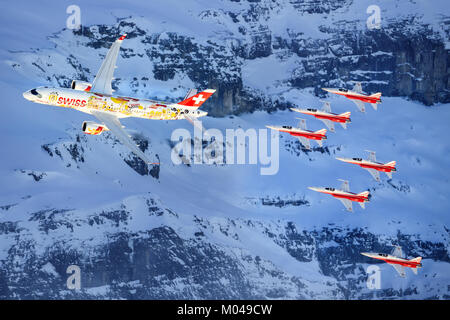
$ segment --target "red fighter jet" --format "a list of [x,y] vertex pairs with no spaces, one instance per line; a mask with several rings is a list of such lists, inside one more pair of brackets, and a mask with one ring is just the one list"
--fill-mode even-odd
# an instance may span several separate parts
[[297,128],[290,126],[266,126],[268,128],[282,132],[285,132],[299,139],[300,143],[307,149],[310,150],[311,148],[309,140],[315,140],[320,147],[322,148],[323,140],[327,139],[326,133],[327,129],[323,129],[316,131],[311,131],[307,130],[306,125],[306,121],[303,119],[299,119],[300,121]]
[[347,112],[340,114],[331,113],[331,108],[330,103],[325,101],[320,101],[324,103],[322,110],[313,109],[311,108],[305,109],[291,108],[291,110],[297,112],[309,115],[313,115],[316,118],[324,122],[331,132],[335,132],[334,122],[341,124],[344,129],[348,128],[346,124],[351,122],[350,117],[351,112]]
[[369,202],[369,192],[367,191],[356,194],[349,191],[349,184],[347,180],[338,179],[344,183],[342,183],[341,189],[339,189],[328,187],[307,187],[314,191],[322,193],[329,194],[341,201],[346,208],[348,212],[353,212],[352,202],[358,202],[362,208],[365,209],[365,202]]
[[423,257],[417,257],[410,260],[402,258],[403,254],[402,253],[402,249],[400,246],[396,246],[390,255],[383,253],[360,253],[363,255],[372,258],[384,261],[394,267],[394,268],[398,273],[401,277],[405,277],[406,275],[404,267],[412,268],[410,269],[417,275],[418,270],[416,269],[422,267],[421,261]]
[[338,157],[335,159],[345,162],[359,165],[361,167],[369,171],[369,172],[377,182],[381,182],[379,171],[385,172],[389,179],[392,179],[392,172],[396,172],[396,161],[392,161],[384,164],[376,161],[376,155],[375,151],[366,150],[369,154],[368,160],[364,160],[361,158],[342,158]]
[[365,112],[365,108],[364,103],[370,103],[375,110],[377,110],[377,106],[381,101],[381,97],[382,93],[379,92],[371,95],[364,94],[362,90],[361,83],[357,82],[352,90],[345,89],[341,88],[321,88],[324,90],[331,93],[342,95],[351,100],[356,104],[358,108],[361,112]]

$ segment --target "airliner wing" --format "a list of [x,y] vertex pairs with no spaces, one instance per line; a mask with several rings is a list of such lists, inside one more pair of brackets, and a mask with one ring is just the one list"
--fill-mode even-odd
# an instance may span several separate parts
[[95,116],[99,120],[104,123],[109,130],[118,138],[120,142],[129,148],[135,154],[145,162],[151,164],[156,164],[149,160],[145,154],[140,150],[136,144],[126,132],[123,128],[118,118],[112,115],[98,111],[92,111],[91,114]]
[[335,129],[334,124],[331,120],[325,119],[321,119],[324,124],[328,127],[331,132],[335,132]]
[[348,212],[353,212],[352,202],[350,200],[341,198],[338,198],[346,208]]
[[310,150],[311,148],[309,139],[299,136],[297,136],[297,137],[301,143],[306,149]]
[[396,264],[391,264],[392,268],[393,266],[394,268],[398,273],[401,277],[405,277],[406,275],[405,271],[403,266]]
[[356,100],[352,99],[352,100],[356,105],[358,107],[359,111],[364,112],[365,112],[365,106],[363,102],[359,100]]
[[116,66],[116,62],[121,45],[127,34],[125,34],[115,41],[109,50],[95,78],[92,87],[90,91],[97,93],[111,95],[113,91],[111,84]]
[[369,168],[367,169],[369,172],[378,183],[380,180],[380,176],[378,171],[374,169]]

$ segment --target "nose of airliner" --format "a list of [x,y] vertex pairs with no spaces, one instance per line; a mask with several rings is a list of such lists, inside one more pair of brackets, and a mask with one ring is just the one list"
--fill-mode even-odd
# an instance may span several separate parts
[[23,97],[28,100],[31,100],[32,96],[31,92],[30,91],[29,89],[28,91],[27,91],[23,93]]

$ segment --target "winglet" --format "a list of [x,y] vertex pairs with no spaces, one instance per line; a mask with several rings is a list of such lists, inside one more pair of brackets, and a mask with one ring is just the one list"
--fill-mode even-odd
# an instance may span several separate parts
[[126,38],[127,34],[123,34],[118,40],[118,41],[122,41]]

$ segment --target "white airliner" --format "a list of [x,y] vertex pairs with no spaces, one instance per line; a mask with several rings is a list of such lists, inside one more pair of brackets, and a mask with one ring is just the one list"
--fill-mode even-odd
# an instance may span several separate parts
[[39,87],[23,93],[24,98],[33,102],[55,106],[70,108],[93,115],[100,123],[85,121],[82,125],[82,131],[88,134],[97,135],[109,130],[136,155],[147,163],[152,163],[139,148],[124,129],[119,120],[120,118],[133,117],[160,120],[174,120],[185,119],[193,123],[196,118],[206,116],[207,112],[197,110],[216,90],[210,89],[205,90],[199,93],[194,89],[190,90],[183,101],[176,103],[172,103],[119,96],[113,96],[113,90],[111,84],[120,47],[127,34],[125,34],[116,40],[108,52],[92,84],[76,80],[72,81],[71,88]]

